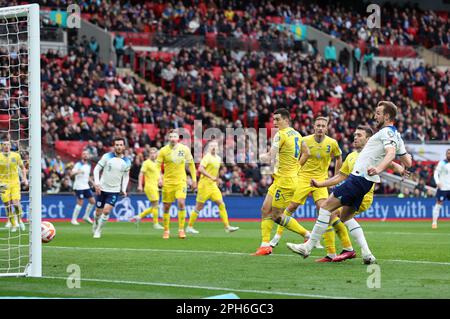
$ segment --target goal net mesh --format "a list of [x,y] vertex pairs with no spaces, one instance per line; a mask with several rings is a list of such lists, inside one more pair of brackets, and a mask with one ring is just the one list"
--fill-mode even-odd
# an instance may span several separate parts
[[11,274],[24,274],[30,261],[29,246],[30,242],[29,227],[29,188],[23,183],[24,177],[20,168],[20,158],[28,173],[30,155],[29,130],[29,36],[29,16],[26,9],[12,8],[0,8],[0,153],[0,185],[2,204],[0,212],[0,275]]

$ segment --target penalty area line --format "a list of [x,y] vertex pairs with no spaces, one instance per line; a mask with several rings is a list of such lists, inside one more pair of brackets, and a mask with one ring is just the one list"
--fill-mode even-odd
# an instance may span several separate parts
[[[310,298],[331,299],[356,299],[352,297],[340,296],[332,296],[311,294],[295,293],[276,291],[255,290],[247,289],[239,289],[223,287],[216,287],[195,285],[181,284],[166,283],[156,282],[143,282],[137,281],[119,280],[99,279],[87,278],[83,278],[79,280],[82,282],[96,282],[118,284],[140,285],[145,286],[166,287],[179,288],[198,289],[218,291],[226,291],[233,292],[250,293],[268,295],[277,295],[281,296],[302,297]],[[67,280],[67,277],[48,276],[44,276],[41,278],[48,279]]]
[[[73,250],[95,250],[124,251],[147,252],[156,252],[179,253],[188,253],[209,254],[230,255],[247,256],[251,256],[251,253],[237,252],[216,251],[200,250],[181,250],[161,249],[141,248],[143,249],[135,248],[128,248],[106,247],[79,247],[57,246],[43,246],[46,248]],[[422,264],[439,265],[450,266],[450,262],[440,262],[421,260],[413,260],[391,259],[378,259],[379,261],[383,261],[397,263],[405,263]],[[275,256],[284,257],[301,258],[295,254],[272,254],[271,257]],[[311,255],[310,257],[314,258],[318,258],[321,256],[315,256]]]

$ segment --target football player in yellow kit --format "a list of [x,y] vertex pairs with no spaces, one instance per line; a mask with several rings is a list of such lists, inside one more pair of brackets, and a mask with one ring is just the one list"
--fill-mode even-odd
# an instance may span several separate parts
[[207,153],[200,162],[199,171],[201,175],[199,180],[196,201],[196,206],[194,210],[191,214],[186,232],[189,233],[195,234],[199,233],[193,226],[197,218],[199,213],[203,208],[206,201],[210,199],[212,201],[219,207],[219,215],[224,225],[226,232],[230,233],[238,230],[239,227],[230,226],[228,219],[228,216],[221,192],[217,184],[219,172],[222,160],[218,154],[218,145],[217,141],[213,140],[209,143]]
[[170,223],[170,216],[169,212],[171,204],[176,200],[178,205],[179,238],[183,239],[187,238],[184,230],[186,215],[185,201],[187,194],[187,185],[186,164],[188,164],[190,173],[192,180],[192,190],[197,187],[196,169],[192,154],[189,148],[179,142],[179,134],[173,130],[169,132],[169,142],[166,146],[162,147],[157,157],[157,163],[159,168],[164,163],[164,169],[163,178],[158,182],[162,188],[163,214],[163,222],[164,230],[163,239],[169,239],[170,235],[169,227]]
[[[328,124],[328,118],[319,116],[315,119],[314,126],[314,134],[304,137],[303,140],[309,149],[311,154],[309,158],[299,171],[298,178],[298,185],[291,202],[284,213],[289,216],[297,209],[299,205],[304,205],[309,194],[311,194],[318,210],[320,205],[328,196],[328,189],[325,187],[318,188],[310,186],[310,181],[312,178],[320,180],[324,180],[328,178],[328,170],[332,159],[335,158],[335,174],[338,172],[342,164],[342,153],[336,140],[326,135]],[[339,236],[344,243],[344,248],[351,244],[346,227],[343,224],[335,223]],[[283,227],[278,226],[276,234],[270,243],[272,247],[276,246],[281,238],[283,231]],[[319,242],[316,248],[323,248]]]
[[273,140],[272,146],[270,152],[261,156],[262,160],[270,160],[275,163],[273,176],[274,180],[269,189],[261,209],[262,215],[261,229],[262,237],[261,245],[253,255],[259,256],[272,254],[272,248],[269,243],[270,237],[274,222],[285,227],[307,238],[310,233],[293,218],[282,213],[290,202],[298,184],[298,171],[301,165],[305,163],[309,156],[309,149],[302,140],[302,136],[290,126],[290,112],[286,109],[282,108],[277,110],[273,114],[273,119],[274,127],[279,129]]
[[27,172],[21,157],[19,153],[11,151],[11,145],[10,141],[2,141],[2,151],[0,154],[0,183],[2,187],[1,198],[5,206],[8,218],[7,228],[10,224],[11,232],[16,232],[18,225],[23,232],[25,229],[25,225],[22,220],[21,193],[19,170],[20,168],[22,175],[22,179],[25,186],[28,186]]
[[159,192],[158,185],[160,177],[161,170],[156,161],[158,154],[157,148],[151,147],[149,154],[149,158],[143,162],[140,172],[138,180],[138,191],[142,192],[143,190],[150,203],[150,207],[132,218],[138,222],[147,215],[152,214],[153,220],[153,228],[159,230],[164,228],[160,225],[158,221],[159,207]]

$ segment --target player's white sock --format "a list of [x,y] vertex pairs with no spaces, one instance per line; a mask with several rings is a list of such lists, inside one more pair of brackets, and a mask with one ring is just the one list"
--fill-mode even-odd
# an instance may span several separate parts
[[72,220],[75,220],[73,221],[77,220],[79,214],[82,208],[82,206],[77,204],[75,207],[72,218]]
[[309,250],[312,250],[316,243],[321,241],[322,235],[323,235],[328,227],[331,215],[331,212],[322,208],[320,208],[319,213],[319,215],[311,233],[310,238],[307,242],[306,244]]
[[440,210],[442,206],[441,204],[437,204],[437,202],[433,208],[432,216],[433,220],[433,224],[436,224],[439,217],[440,211]]
[[109,215],[102,214],[99,219],[98,222],[98,229],[101,230],[106,222],[108,221],[109,217]]
[[91,204],[89,202],[86,208],[85,213],[83,218],[85,218],[85,219],[89,217],[90,217],[90,215],[92,211],[95,206],[94,204]]
[[358,244],[361,248],[362,255],[365,256],[370,255],[372,254],[369,248],[362,229],[359,223],[353,218],[344,223],[347,227],[349,231],[350,234],[353,238]]

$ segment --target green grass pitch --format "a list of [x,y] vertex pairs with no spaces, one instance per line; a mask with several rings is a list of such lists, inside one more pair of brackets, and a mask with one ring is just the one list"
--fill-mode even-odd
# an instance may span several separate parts
[[[68,223],[54,223],[58,234],[51,243],[43,245],[43,278],[0,278],[0,296],[15,296],[89,298],[200,298],[232,292],[243,298],[450,298],[450,223],[446,221],[439,224],[439,229],[432,231],[430,222],[361,222],[369,244],[378,261],[381,277],[381,287],[369,289],[366,281],[370,274],[360,257],[341,263],[318,264],[313,260],[324,255],[324,250],[315,249],[312,256],[306,259],[292,253],[286,247],[286,241],[298,242],[298,237],[288,231],[272,255],[260,257],[251,256],[260,242],[260,228],[258,222],[234,222],[242,228],[236,233],[226,234],[220,222],[200,222],[195,225],[201,233],[182,240],[177,238],[176,223],[172,222],[172,238],[163,241],[161,231],[153,230],[151,223],[141,223],[138,227],[131,223],[109,223],[105,226],[102,239],[92,239],[90,225],[73,226]],[[72,264],[79,265],[81,272],[81,288],[67,288],[67,267]],[[305,226],[311,229],[313,222],[304,222]]]

